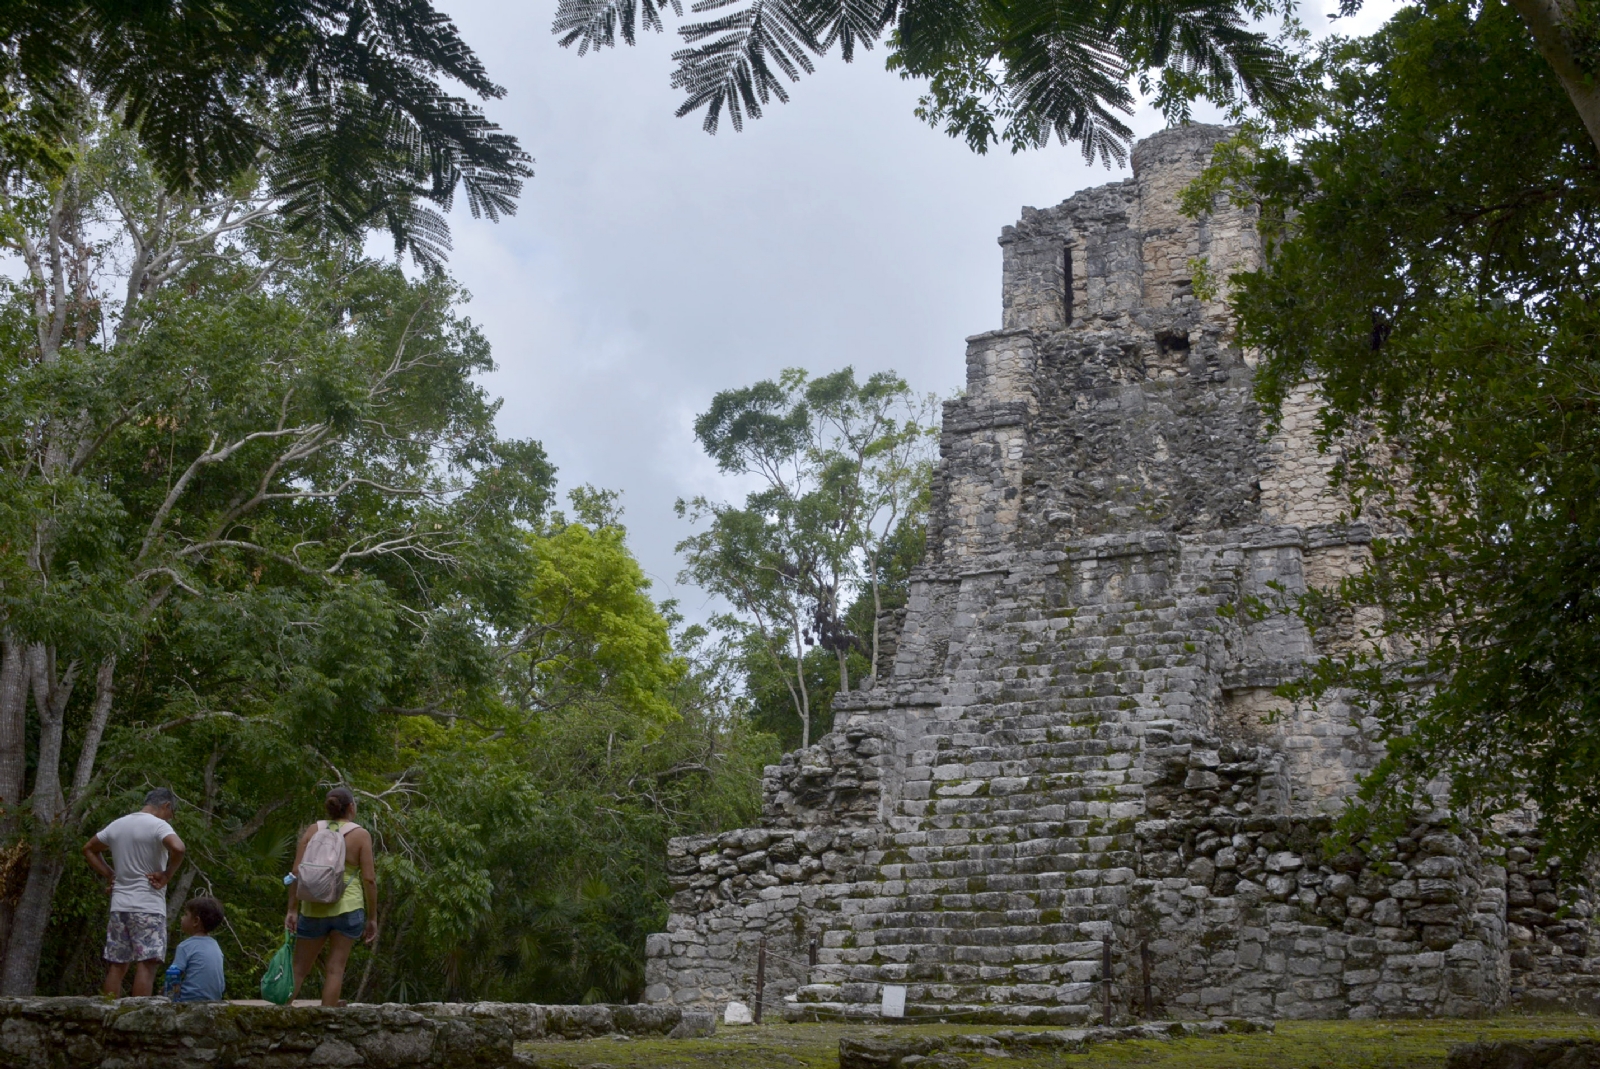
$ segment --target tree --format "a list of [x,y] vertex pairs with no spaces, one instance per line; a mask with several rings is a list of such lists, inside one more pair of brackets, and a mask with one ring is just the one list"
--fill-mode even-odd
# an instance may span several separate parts
[[[982,152],[1002,140],[1016,149],[1047,144],[1052,136],[1081,143],[1086,158],[1123,161],[1132,132],[1117,116],[1131,114],[1135,102],[1129,79],[1155,89],[1168,113],[1178,117],[1199,96],[1224,104],[1284,101],[1293,86],[1291,66],[1265,36],[1248,28],[1251,20],[1293,9],[1264,0],[1154,0],[1084,3],[915,0],[754,0],[749,6],[681,27],[687,47],[677,52],[673,85],[686,91],[679,116],[705,108],[704,129],[716,132],[724,108],[736,130],[773,98],[787,101],[785,83],[815,69],[811,59],[838,47],[846,62],[888,36],[890,68],[931,83],[917,113]],[[637,27],[661,31],[665,5],[655,0],[560,0],[553,30],[564,45],[586,50],[635,43]],[[696,14],[725,9],[729,2],[695,4]]]
[[1519,27],[1515,10],[1497,3],[1432,2],[1403,11],[1370,40],[1334,42],[1324,56],[1328,93],[1314,126],[1298,132],[1297,153],[1256,135],[1230,146],[1191,200],[1197,210],[1217,191],[1260,207],[1269,250],[1264,269],[1233,278],[1241,342],[1260,350],[1262,399],[1276,405],[1298,381],[1316,380],[1326,400],[1321,429],[1357,515],[1384,520],[1366,571],[1306,606],[1310,619],[1328,623],[1362,605],[1379,607],[1383,618],[1289,695],[1351,700],[1387,742],[1387,756],[1365,781],[1349,826],[1393,828],[1446,781],[1451,803],[1488,827],[1494,816],[1530,805],[1552,850],[1578,862],[1600,842],[1600,467],[1597,240],[1600,212],[1600,156],[1559,80]]
[[437,267],[450,245],[444,216],[460,188],[474,217],[513,214],[522,179],[530,174],[527,154],[465,98],[447,93],[440,79],[456,81],[482,100],[504,95],[449,20],[425,0],[213,0],[200,4],[172,0],[13,0],[0,8],[0,92],[6,106],[0,132],[10,159],[61,173],[69,164],[86,102],[118,116],[146,153],[167,194],[196,196],[218,193],[260,168],[286,216],[299,228],[353,235],[381,225],[422,263]]
[[[932,399],[918,397],[892,372],[877,373],[859,384],[850,368],[814,380],[797,368],[747,388],[720,392],[696,423],[696,436],[724,473],[758,477],[765,486],[748,495],[742,508],[701,498],[678,504],[679,514],[710,521],[708,529],[679,544],[687,565],[683,577],[724,598],[735,610],[718,624],[741,635],[747,651],[764,655],[783,678],[801,728],[801,745],[808,745],[814,704],[805,664],[808,649],[817,646],[835,657],[840,690],[849,690],[849,653],[861,647],[870,656],[869,674],[877,676],[884,550],[903,523],[919,521],[931,472]],[[845,626],[849,599],[862,592],[873,600],[869,644]]]
[[497,437],[494,403],[473,381],[492,366],[487,342],[460,310],[464,294],[440,272],[410,278],[336,234],[286,227],[269,187],[249,174],[223,191],[170,193],[131,133],[109,120],[81,129],[61,169],[20,164],[0,190],[0,236],[16,267],[0,288],[0,986],[8,992],[93,990],[106,898],[83,866],[67,864],[81,839],[158,784],[175,788],[188,858],[168,898],[172,926],[192,890],[227,900],[231,994],[251,993],[259,962],[281,939],[282,879],[293,843],[328,785],[351,784],[381,850],[384,940],[352,964],[358,996],[628,1000],[642,993],[644,934],[665,922],[665,839],[749,823],[759,808],[759,769],[774,756],[773,741],[735,716],[727,660],[655,603],[625,541],[614,494],[585,487],[571,494],[577,523],[549,510],[555,474],[538,443]]
[[[1589,0],[1509,0],[1581,119],[1590,141],[1600,149],[1600,42],[1600,19]],[[1359,0],[1341,0],[1341,11],[1347,14],[1359,9]],[[1507,26],[1506,31],[1515,34],[1515,30]]]
[[[492,535],[477,482],[500,482],[512,501],[541,507],[552,472],[539,449],[494,439],[491,406],[469,376],[491,366],[482,336],[452,313],[457,291],[442,277],[415,282],[365,259],[348,244],[307,245],[274,225],[271,210],[245,188],[197,197],[169,197],[126,134],[104,127],[85,131],[66,171],[13,182],[0,192],[0,240],[20,263],[21,275],[0,289],[5,388],[0,394],[0,523],[0,795],[10,836],[28,854],[26,885],[4,913],[4,992],[31,992],[66,853],[101,782],[100,748],[119,711],[120,671],[166,627],[211,627],[228,639],[179,669],[158,734],[187,723],[251,718],[205,697],[200,667],[246,683],[228,702],[266,702],[274,721],[320,762],[367,746],[375,717],[412,683],[395,653],[399,635],[434,620],[427,604],[406,606],[395,591],[417,591],[421,573],[454,566],[477,533]],[[281,657],[230,659],[229,641],[264,639]]]
[[629,552],[614,509],[592,510],[595,496],[574,491],[579,523],[557,514],[525,539],[528,581],[506,614],[497,616],[496,656],[506,671],[469,717],[453,715],[463,703],[402,720],[396,756],[415,788],[378,815],[390,850],[384,862],[393,935],[379,949],[362,991],[404,1000],[471,997],[540,1002],[626,1001],[642,995],[645,936],[666,923],[666,839],[746,824],[759,814],[760,767],[776,758],[772,738],[750,731],[733,714],[725,666],[694,629],[673,633],[674,618],[650,600],[646,578]]

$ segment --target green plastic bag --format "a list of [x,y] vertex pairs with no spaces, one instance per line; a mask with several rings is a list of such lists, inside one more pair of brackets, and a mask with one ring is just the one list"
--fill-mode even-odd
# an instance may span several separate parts
[[285,943],[278,949],[270,960],[260,986],[262,998],[278,1005],[284,1005],[291,1000],[294,988],[293,969],[294,947],[295,934],[290,932],[286,934]]

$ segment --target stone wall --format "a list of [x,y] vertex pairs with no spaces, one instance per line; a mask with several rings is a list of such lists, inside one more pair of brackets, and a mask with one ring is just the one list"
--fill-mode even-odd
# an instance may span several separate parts
[[516,1065],[515,1046],[517,1042],[584,1038],[615,1033],[685,1037],[712,1034],[715,1022],[711,1014],[652,1006],[546,1006],[490,1003],[287,1007],[217,1003],[175,1004],[159,997],[110,1000],[95,998],[0,998],[0,1069],[298,1069],[302,1066],[390,1069],[496,1069]]
[[1331,461],[1314,442],[1315,390],[1296,391],[1274,431],[1253,402],[1251,363],[1233,342],[1222,304],[1193,294],[1192,265],[1203,257],[1217,273],[1257,256],[1253,219],[1223,206],[1198,222],[1177,214],[1176,199],[1225,130],[1197,125],[1158,134],[1134,148],[1134,176],[1024,216],[1003,232],[1002,329],[968,339],[968,393],[946,407],[925,562],[914,572],[890,672],[835,700],[836,731],[768,770],[763,827],[672,844],[674,897],[667,929],[648,943],[648,1000],[700,1006],[753,997],[756,950],[766,937],[768,996],[794,1017],[875,1014],[884,985],[904,985],[909,1016],[1075,1024],[1099,1015],[1104,938],[1112,938],[1114,995],[1122,1015],[1141,1004],[1140,945],[1149,943],[1162,1012],[1193,1016],[1472,1013],[1536,999],[1569,1006],[1593,997],[1586,891],[1563,890],[1514,850],[1501,859],[1441,816],[1421,823],[1389,854],[1324,858],[1319,851],[1330,818],[1378,754],[1369,729],[1337,701],[1294,707],[1272,693],[1318,657],[1361,641],[1361,619],[1333,620],[1312,634],[1285,603],[1360,568],[1373,534],[1327,492]]

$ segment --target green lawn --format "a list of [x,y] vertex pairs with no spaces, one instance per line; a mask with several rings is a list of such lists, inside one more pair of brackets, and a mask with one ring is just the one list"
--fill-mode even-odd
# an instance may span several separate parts
[[[1451,1045],[1478,1040],[1551,1036],[1577,1036],[1600,1039],[1600,1019],[1566,1016],[1506,1016],[1494,1018],[1415,1021],[1362,1021],[1280,1022],[1276,1032],[1156,1041],[1107,1043],[1080,1054],[1014,1054],[1003,1058],[963,1053],[972,1069],[1125,1069],[1440,1069]],[[542,1069],[836,1069],[839,1037],[884,1031],[881,1027],[847,1024],[769,1024],[757,1027],[720,1028],[714,1038],[699,1040],[613,1039],[523,1045],[518,1051]],[[906,1026],[895,1029],[929,1034],[992,1033],[1000,1028],[946,1025]]]

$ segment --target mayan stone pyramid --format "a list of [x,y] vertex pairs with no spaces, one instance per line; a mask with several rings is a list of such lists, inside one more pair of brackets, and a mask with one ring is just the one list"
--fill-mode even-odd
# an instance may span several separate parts
[[926,559],[914,576],[889,675],[835,700],[835,731],[767,770],[763,826],[673,842],[668,856],[675,891],[667,930],[648,939],[647,1000],[711,1007],[755,997],[758,954],[765,944],[765,1012],[795,1019],[873,1016],[903,995],[906,1014],[958,1021],[1076,1022],[1100,1018],[1108,991],[1118,1020],[1144,1015],[1147,974],[1153,1012],[1166,1016],[1356,1016],[1476,1013],[1511,1004],[1592,1003],[1600,970],[1589,955],[1589,894],[1533,860],[1532,841],[1492,858],[1443,814],[1424,817],[1386,856],[1324,855],[1327,823],[1377,751],[1344,707],[1289,707],[1272,690],[1357,632],[1358,620],[1310,633],[1294,615],[1241,609],[1336,580],[1361,564],[1371,532],[1345,523],[1314,440],[1315,391],[1298,390],[1270,436],[1253,399],[1251,361],[1232,341],[1224,304],[1193,292],[1194,265],[1203,260],[1216,278],[1259,258],[1252,216],[1223,204],[1197,221],[1180,214],[1177,199],[1228,130],[1191,125],[1154,135],[1133,150],[1133,178],[1085,191],[1003,230],[1002,329],[968,339],[966,396],[946,406]]

